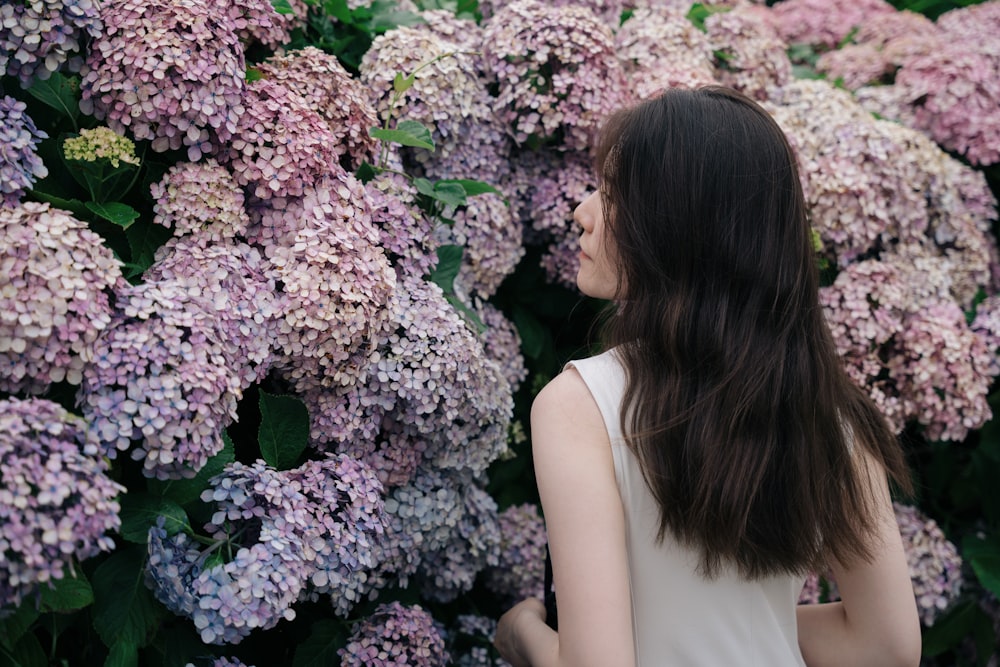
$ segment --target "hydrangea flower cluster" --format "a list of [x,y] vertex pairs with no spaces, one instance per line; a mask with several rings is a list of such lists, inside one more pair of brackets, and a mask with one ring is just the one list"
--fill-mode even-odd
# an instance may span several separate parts
[[91,162],[106,160],[116,169],[123,163],[137,166],[141,163],[135,153],[135,144],[129,139],[120,135],[110,128],[101,126],[93,129],[82,128],[78,136],[66,138],[63,143],[64,157],[69,160],[79,160]]
[[106,533],[120,529],[119,506],[116,497],[126,490],[107,476],[107,467],[83,421],[52,402],[40,399],[0,401],[0,550],[0,606],[17,605],[34,590],[72,573],[74,560],[83,560],[114,548],[113,540]]
[[240,186],[249,186],[251,192],[261,200],[276,197],[300,197],[337,170],[337,138],[331,131],[327,122],[304,99],[280,83],[267,79],[260,79],[248,85],[243,101],[246,107],[235,124],[232,140],[216,152],[216,157],[230,168]]
[[306,558],[312,562],[315,569],[310,578],[314,595],[329,594],[334,607],[346,613],[347,609],[359,600],[352,585],[352,574],[375,567],[375,543],[384,532],[385,517],[382,485],[371,468],[347,455],[334,455],[319,461],[310,461],[287,474],[288,481],[299,488],[306,500],[306,506],[313,519],[310,537],[303,540],[306,548]]
[[499,657],[492,657],[490,648],[495,637],[497,624],[496,620],[489,617],[469,614],[457,616],[454,627],[449,628],[448,641],[454,664],[458,667],[509,667],[509,663]]
[[993,58],[967,48],[965,43],[945,40],[932,53],[907,60],[896,74],[895,87],[912,108],[915,127],[924,131],[946,149],[963,154],[972,164],[988,165],[1000,162],[1000,120],[996,111],[1000,103],[1000,79],[998,67],[1000,57]]
[[305,0],[285,0],[292,13],[284,14],[276,12],[270,0],[244,0],[233,4],[232,14],[237,18],[236,28],[241,40],[246,43],[258,42],[271,49],[280,49],[290,41],[292,31],[306,24],[309,6]]
[[854,29],[866,23],[878,20],[880,16],[895,13],[895,8],[884,0],[860,0],[849,3],[829,3],[822,0],[784,0],[773,7],[772,12],[776,28],[784,40],[790,44],[801,43],[833,49]]
[[239,9],[226,0],[198,3],[191,0],[125,0],[105,5],[102,12],[104,30],[92,43],[81,84],[81,110],[107,122],[120,135],[130,131],[135,138],[152,140],[152,149],[160,152],[187,146],[189,158],[193,161],[228,143],[236,132],[238,119],[245,113],[242,99],[245,87],[245,56],[236,31],[238,22],[232,14]]
[[995,67],[1000,67],[1000,41],[997,31],[1000,26],[1000,4],[992,0],[981,3],[957,8],[941,15],[937,21],[937,26],[945,32],[944,38],[964,42],[969,49],[979,52],[993,60]]
[[613,34],[588,8],[574,6],[554,7],[531,0],[518,0],[507,5],[489,20],[484,34],[483,59],[488,75],[497,88],[495,104],[500,118],[519,145],[532,141],[551,143],[569,150],[588,150],[601,121],[611,112],[627,104],[631,100],[624,70],[615,53]]
[[460,595],[471,590],[477,576],[484,568],[498,566],[501,543],[501,536],[496,503],[486,491],[475,483],[469,483],[461,487],[463,511],[461,518],[453,529],[449,541],[439,549],[423,552],[418,572],[422,594],[426,599],[442,602],[451,602]]
[[[381,487],[370,470],[358,462],[343,456],[312,462],[292,471],[277,471],[258,461],[249,467],[235,462],[211,480],[211,486],[201,497],[218,508],[205,528],[216,542],[204,551],[183,532],[170,537],[160,524],[150,530],[146,582],[158,599],[173,612],[190,617],[206,643],[238,643],[255,628],[267,629],[296,615],[292,606],[313,583],[321,593],[336,589],[336,579],[368,564],[370,537],[382,529]],[[212,564],[209,559],[215,550],[232,553],[229,560]]]
[[644,100],[654,97],[667,88],[676,87],[692,88],[717,83],[712,63],[712,49],[705,34],[696,28],[686,16],[687,8],[672,7],[638,8],[629,19],[624,22],[615,34],[615,51],[622,64],[637,99]]
[[977,305],[975,318],[971,325],[972,331],[982,338],[988,350],[993,353],[989,373],[993,376],[1000,375],[1000,295],[992,295]]
[[737,8],[730,11],[715,13],[706,18],[705,26],[716,64],[716,78],[724,85],[732,87],[757,100],[767,99],[769,88],[783,85],[792,79],[791,62],[787,55],[787,45],[761,12],[753,7]]
[[434,220],[422,212],[417,205],[417,191],[406,176],[387,171],[378,175],[365,185],[365,192],[373,223],[379,230],[380,243],[400,279],[406,276],[418,278],[428,275],[438,262],[436,251],[440,243],[434,233]]
[[272,339],[274,318],[279,308],[278,297],[269,264],[257,248],[232,240],[217,240],[209,228],[180,238],[171,239],[155,253],[154,262],[144,274],[147,284],[164,282],[186,290],[190,294],[209,303],[215,322],[215,337],[221,342],[227,368],[239,375],[242,389],[264,378],[272,363]]
[[961,571],[962,561],[955,546],[948,540],[935,521],[925,515],[917,508],[896,503],[894,507],[897,521],[900,527],[919,613],[923,625],[930,627],[959,596],[963,582]]
[[302,391],[317,382],[322,386],[349,386],[363,377],[377,337],[386,329],[391,310],[386,307],[396,283],[395,274],[379,244],[379,232],[373,225],[363,186],[353,177],[336,167],[336,172],[304,197],[264,217],[262,224],[271,227],[263,231],[278,234],[286,228],[285,238],[264,239],[265,253],[274,267],[274,278],[282,283],[283,296],[274,338],[284,357],[280,362],[284,376]]
[[852,98],[849,92],[836,89],[825,81],[793,81],[772,91],[771,100],[765,105],[782,127],[796,151],[812,223],[819,233],[827,256],[842,267],[895,238],[920,236],[927,223],[927,204],[910,183],[920,166],[910,160],[885,124],[877,124]]
[[511,604],[529,597],[542,599],[544,595],[545,560],[547,551],[547,537],[544,522],[535,505],[528,503],[509,507],[499,514],[499,523],[501,539],[499,563],[486,571],[486,586],[502,600]]
[[336,58],[314,47],[307,47],[284,55],[276,55],[256,67],[268,79],[283,86],[303,99],[308,107],[316,111],[327,124],[333,156],[347,170],[354,170],[364,162],[373,162],[378,142],[369,135],[369,130],[379,122],[365,86],[346,71]]
[[162,180],[151,185],[151,194],[154,200],[154,223],[173,228],[176,236],[194,233],[205,235],[216,243],[222,243],[229,239],[246,234],[249,218],[244,207],[244,196],[231,174],[214,160],[210,159],[201,163],[179,163],[170,168]]
[[576,275],[579,268],[579,230],[573,219],[573,211],[597,186],[590,157],[583,153],[549,154],[542,157],[543,167],[537,177],[530,193],[530,202],[528,209],[535,240],[549,244],[541,263],[549,279],[572,289],[576,287]]
[[23,86],[30,86],[34,78],[45,80],[65,65],[72,71],[78,71],[82,63],[80,55],[82,42],[100,36],[102,29],[99,3],[95,0],[32,0],[28,2],[6,2],[0,5],[0,72],[18,78]]
[[506,276],[512,272],[524,253],[521,228],[513,219],[510,209],[501,196],[495,193],[486,193],[468,198],[465,204],[453,209],[448,206],[441,215],[453,222],[450,226],[440,228],[438,238],[442,245],[456,244],[464,248],[461,267],[455,279],[455,288],[462,293],[487,298],[493,295]]
[[961,307],[951,297],[945,259],[916,255],[888,255],[882,261],[870,260],[850,265],[840,273],[832,286],[821,289],[821,302],[849,375],[861,386],[865,386],[891,425],[898,431],[911,419],[923,425],[928,438],[935,440],[960,440],[972,429],[978,428],[991,416],[986,397],[996,362],[995,351],[988,346],[985,337],[974,332],[967,324]]
[[986,399],[992,379],[989,370],[995,362],[995,354],[968,328],[963,310],[953,300],[929,301],[909,314],[898,337],[899,350],[887,362],[890,377],[895,381],[903,398],[906,411],[925,427],[927,437],[933,440],[963,440],[970,431],[983,425],[992,415]]
[[516,392],[528,375],[521,349],[521,339],[516,327],[500,310],[488,302],[480,302],[476,305],[475,312],[486,327],[481,336],[486,356],[498,366],[508,383],[512,393]]
[[941,36],[940,28],[924,15],[904,10],[892,13],[880,14],[877,20],[867,21],[859,26],[851,43],[822,54],[816,64],[818,70],[827,74],[829,80],[840,80],[845,87],[852,90],[870,84],[887,83],[907,58],[934,51]]
[[403,278],[397,285],[388,309],[390,332],[375,348],[365,384],[333,392],[306,392],[303,396],[312,417],[312,439],[323,448],[332,446],[352,454],[374,467],[387,487],[407,483],[423,461],[436,468],[482,472],[506,447],[506,438],[512,407],[509,389],[498,367],[485,357],[481,342],[447,301],[438,285],[413,278]]
[[338,651],[342,667],[394,667],[401,665],[416,667],[444,667],[450,660],[443,638],[430,614],[418,605],[405,606],[396,601],[378,606],[372,615],[355,626],[346,646]]
[[206,298],[197,296],[181,283],[167,281],[119,289],[113,320],[94,344],[94,359],[84,368],[83,381],[77,399],[95,437],[101,444],[106,456],[113,458],[139,441],[131,456],[143,462],[143,474],[161,479],[193,476],[223,446],[222,429],[236,419],[236,403],[242,395],[242,378],[228,362],[226,343],[219,337],[215,309]]
[[[479,49],[479,39],[450,40],[437,27],[420,25],[398,28],[376,38],[360,64],[360,80],[371,92],[381,122],[385,124],[392,116],[420,122],[431,129],[435,144],[435,151],[414,150],[405,152],[428,174],[436,178],[474,178],[496,184],[505,168],[507,140],[493,112],[494,101],[489,96],[486,83],[480,74],[477,55],[464,49]],[[401,95],[394,94],[393,82],[397,74],[413,77],[413,85]],[[477,37],[482,31],[472,23],[469,29]]]
[[44,204],[28,202],[13,208],[0,208],[0,330],[0,391],[42,393],[54,382],[81,383],[83,366],[89,361],[98,335],[109,326],[112,318],[111,294],[123,283],[119,263],[97,234],[68,213]]
[[798,604],[816,604],[836,601],[840,599],[839,591],[835,582],[829,573],[822,575],[811,573],[807,578],[800,593]]
[[[25,192],[36,180],[47,176],[48,171],[36,152],[37,144],[48,136],[45,132],[38,130],[33,121],[26,113],[26,104],[8,96],[3,96],[0,100],[0,145],[3,149],[0,153],[0,206],[14,207],[19,203]],[[4,6],[0,11],[6,10],[9,6]]]

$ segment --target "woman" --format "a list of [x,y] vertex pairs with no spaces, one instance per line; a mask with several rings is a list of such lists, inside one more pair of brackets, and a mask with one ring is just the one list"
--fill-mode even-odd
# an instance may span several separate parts
[[[559,615],[559,632],[547,627],[542,603],[527,599],[501,617],[495,643],[512,665],[732,666],[917,665],[920,651],[919,623],[887,480],[909,488],[903,455],[874,404],[845,376],[819,305],[815,257],[793,153],[779,127],[756,103],[729,89],[707,88],[694,91],[672,90],[608,120],[598,150],[600,189],[576,208],[575,219],[582,229],[578,285],[585,294],[615,301],[605,328],[606,353],[572,363],[536,397],[531,416],[534,463],[548,532]],[[797,607],[797,598],[807,572],[832,568],[843,602]]]

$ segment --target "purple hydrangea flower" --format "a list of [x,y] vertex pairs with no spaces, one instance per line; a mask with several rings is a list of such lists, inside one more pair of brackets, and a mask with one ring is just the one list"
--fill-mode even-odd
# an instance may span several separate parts
[[708,40],[715,56],[716,78],[724,85],[732,87],[751,97],[761,100],[768,98],[768,92],[772,87],[784,85],[792,79],[791,63],[787,55],[787,45],[767,19],[767,12],[755,7],[737,8],[730,11],[711,14],[705,21]]
[[65,65],[70,71],[78,71],[83,63],[80,55],[85,40],[98,37],[103,32],[99,3],[95,0],[33,0],[29,2],[4,2],[0,7],[0,72],[18,78],[23,86],[30,86],[34,78],[45,80]]
[[46,133],[37,129],[32,119],[25,113],[26,104],[8,96],[3,96],[0,100],[0,206],[14,207],[19,203],[25,192],[36,180],[48,176],[48,171],[36,152],[39,141],[48,137]]
[[52,402],[40,399],[0,401],[0,562],[0,606],[17,605],[37,587],[73,574],[74,563],[115,547],[107,532],[120,529],[119,506],[116,497],[126,490],[107,476],[108,469],[83,421]]
[[673,7],[637,8],[632,16],[622,24],[615,34],[615,52],[622,64],[638,99],[648,99],[659,94],[666,88],[677,87],[693,88],[717,83],[712,62],[712,49],[704,32],[698,30],[686,16],[687,8]]
[[338,650],[342,667],[394,667],[401,665],[416,667],[444,667],[450,660],[443,638],[437,628],[431,615],[418,605],[405,606],[396,601],[388,604],[379,605],[371,616],[357,623],[353,630],[346,646]]
[[868,22],[875,21],[881,16],[895,13],[896,9],[884,0],[858,0],[848,3],[830,3],[823,0],[785,0],[776,5],[772,10],[775,26],[785,41],[789,43],[802,43],[833,49],[854,29]]
[[118,261],[97,235],[68,213],[43,204],[29,202],[14,208],[0,208],[0,312],[0,391],[42,393],[54,382],[81,383],[83,366],[91,359],[96,339],[108,327],[112,317],[111,296],[115,288],[124,285]]
[[268,79],[283,86],[303,99],[308,107],[316,111],[327,124],[332,155],[346,170],[354,170],[364,161],[373,162],[377,141],[369,135],[369,129],[379,123],[369,98],[369,92],[360,81],[350,76],[336,58],[312,46],[280,56],[276,55],[256,67]]
[[179,163],[171,167],[163,179],[151,185],[151,193],[154,200],[154,222],[167,227],[173,227],[175,235],[194,233],[207,234],[214,243],[244,235],[249,224],[249,218],[244,208],[244,195],[231,174],[214,160],[210,159],[202,163]]
[[237,4],[224,0],[196,3],[189,0],[119,0],[105,5],[102,10],[104,30],[91,46],[81,85],[81,110],[107,122],[118,134],[129,132],[137,139],[149,139],[157,152],[188,146],[188,157],[195,162],[204,154],[229,144],[237,129],[237,120],[244,116],[245,57],[236,29],[240,10]]
[[547,537],[544,522],[534,504],[523,504],[509,507],[499,514],[499,520],[501,540],[499,561],[496,566],[488,569],[486,575],[486,586],[506,603],[512,604],[529,597],[542,599],[544,595],[545,560],[547,551]]
[[556,7],[530,0],[519,0],[505,6],[490,18],[485,28],[483,58],[488,75],[497,88],[495,108],[517,144],[526,144],[531,137],[540,142],[551,142],[570,150],[588,150],[600,123],[612,111],[628,103],[631,98],[623,68],[614,51],[614,38],[608,27],[586,8],[574,6]]
[[105,455],[113,458],[139,441],[131,456],[142,460],[144,474],[162,479],[192,476],[223,447],[222,430],[236,418],[236,404],[242,393],[242,375],[228,363],[226,343],[220,338],[216,309],[205,297],[194,295],[182,282],[166,281],[121,289],[117,295],[117,312],[94,344],[94,358],[86,367],[78,398],[95,438],[101,443]]
[[916,508],[896,503],[894,507],[897,521],[900,527],[919,613],[923,625],[930,628],[959,596],[963,583],[961,571],[962,560],[955,545],[948,540],[935,521]]

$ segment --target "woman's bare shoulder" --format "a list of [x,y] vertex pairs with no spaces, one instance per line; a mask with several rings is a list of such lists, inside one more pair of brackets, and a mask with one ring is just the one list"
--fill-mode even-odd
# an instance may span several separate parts
[[544,387],[534,399],[531,412],[532,431],[553,429],[565,436],[558,439],[567,445],[580,441],[598,444],[607,444],[609,440],[598,404],[580,373],[571,366],[559,374]]

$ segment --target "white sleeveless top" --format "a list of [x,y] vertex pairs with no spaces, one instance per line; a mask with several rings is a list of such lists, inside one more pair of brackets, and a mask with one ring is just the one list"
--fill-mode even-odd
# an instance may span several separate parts
[[619,415],[625,384],[624,370],[611,350],[595,357],[569,362],[583,378],[600,409],[611,441],[616,478],[624,508],[635,650],[638,667],[805,667],[797,642],[796,605],[804,581],[802,577],[783,576],[754,581],[742,580],[734,570],[725,570],[711,581],[698,575],[699,552],[678,543],[668,532],[661,544],[655,541],[659,523],[656,503],[645,482],[637,460],[622,438]]

